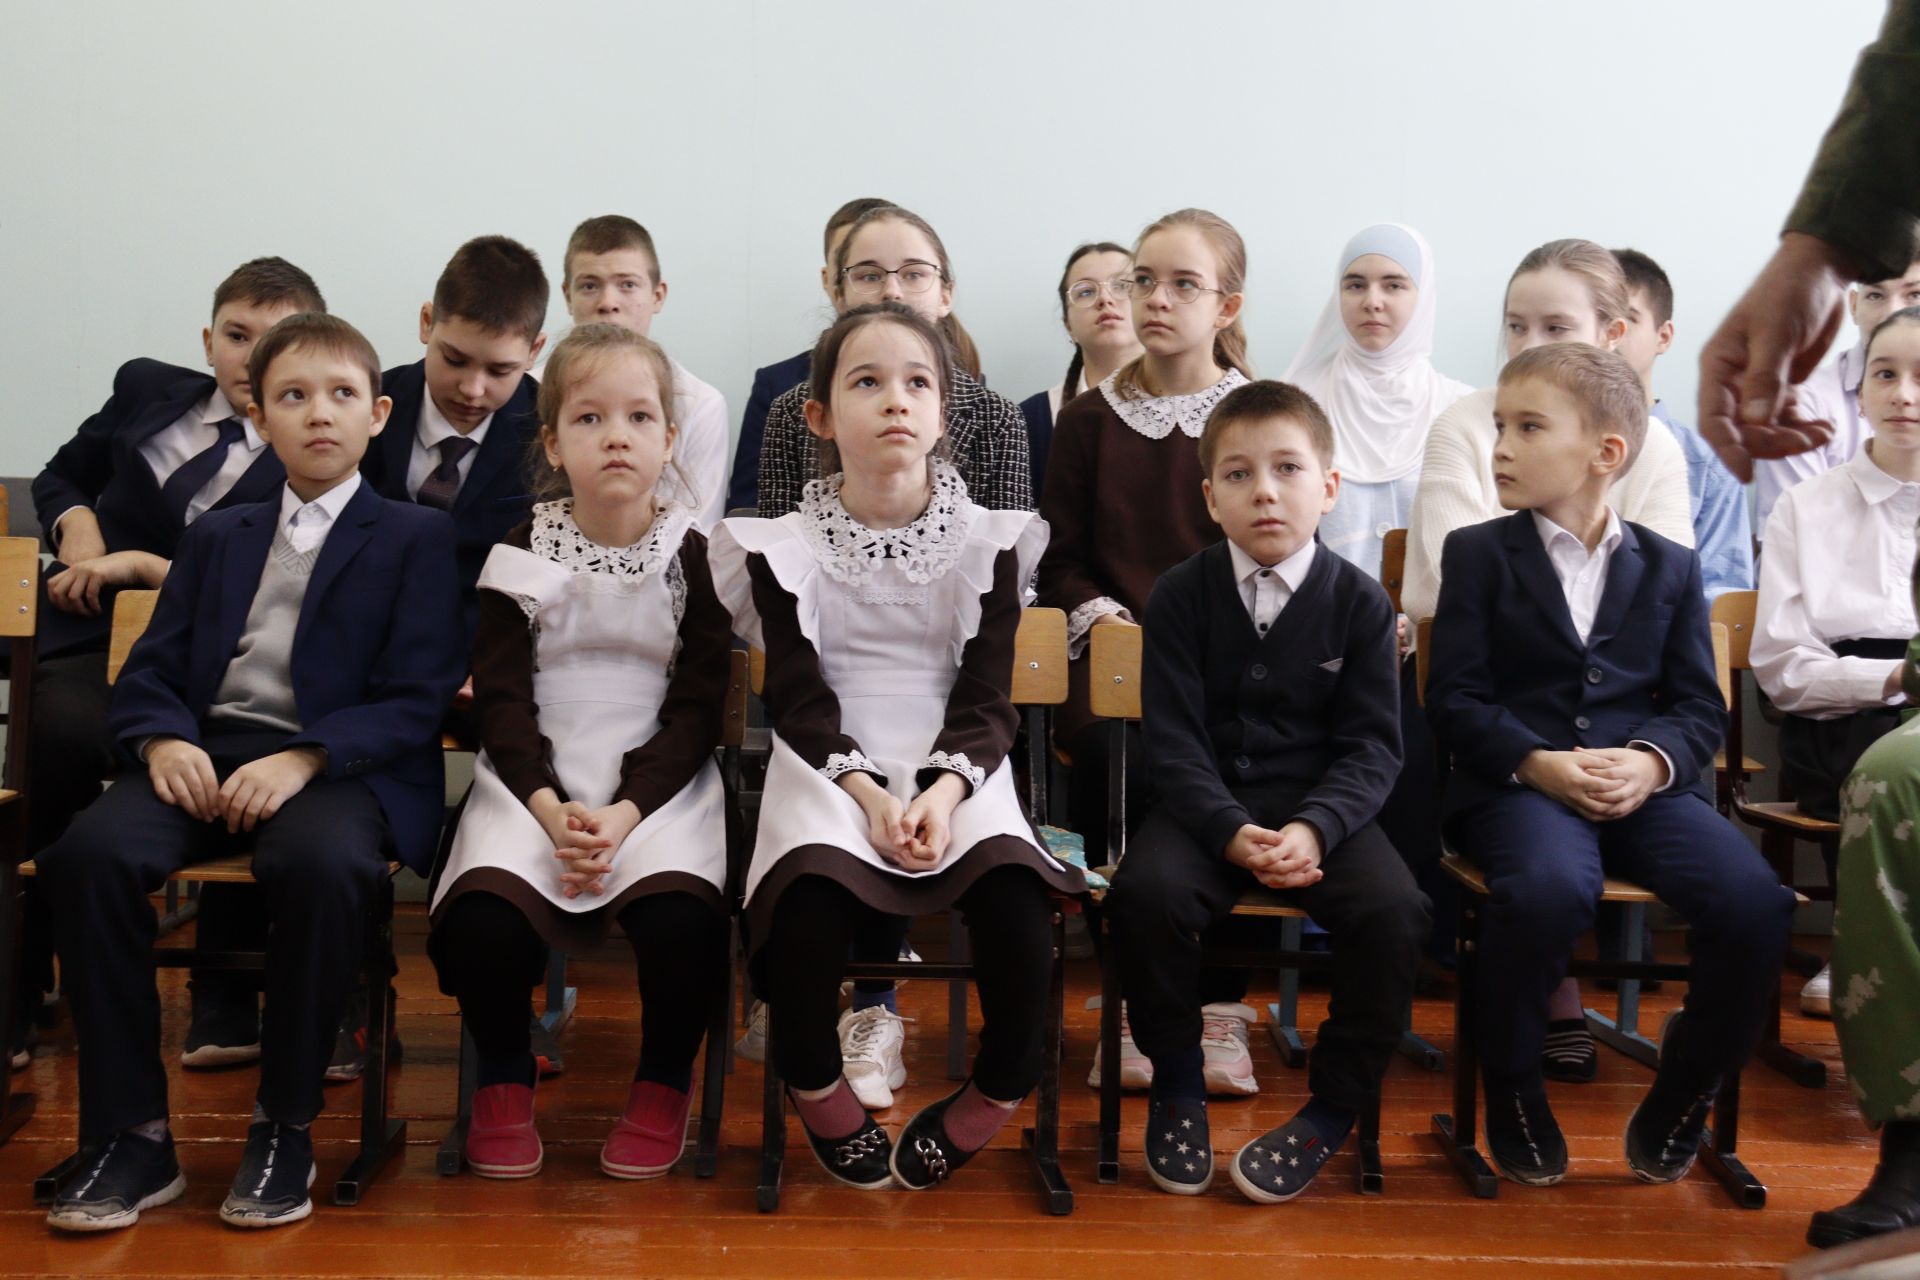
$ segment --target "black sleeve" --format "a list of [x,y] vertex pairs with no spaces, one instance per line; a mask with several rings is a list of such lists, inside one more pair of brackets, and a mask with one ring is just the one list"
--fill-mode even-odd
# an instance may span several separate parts
[[1320,834],[1323,852],[1330,852],[1380,812],[1399,772],[1402,756],[1399,708],[1396,619],[1385,592],[1369,581],[1344,593],[1346,637],[1330,709],[1333,757],[1326,771],[1296,811],[1293,819],[1310,823]]
[[818,653],[799,627],[796,599],[782,587],[763,556],[753,554],[746,557],[754,607],[760,619],[766,655],[766,674],[762,697],[775,731],[803,760],[832,778],[851,771],[868,772],[885,786],[886,777],[851,737],[841,732],[838,698],[823,676]]
[[660,728],[652,737],[623,756],[622,780],[614,798],[631,800],[644,816],[658,810],[691,781],[710,760],[721,739],[730,660],[730,618],[714,592],[706,551],[706,539],[690,529],[677,554],[686,585],[686,601],[679,629],[679,647],[674,670],[659,714]]
[[993,775],[1011,748],[1019,726],[1019,715],[1010,698],[1011,669],[1022,610],[1023,587],[1017,550],[1009,547],[995,558],[993,585],[983,599],[979,628],[963,649],[960,669],[948,699],[944,723],[916,780],[923,791],[944,772],[952,772],[967,783],[969,795]]
[[1193,587],[1200,575],[1184,573],[1182,565],[1162,577],[1149,596],[1142,640],[1142,726],[1148,763],[1157,793],[1181,797],[1170,813],[1206,851],[1221,856],[1239,829],[1254,822],[1250,812],[1231,793],[1220,775],[1205,718],[1205,685],[1203,669],[1208,641],[1207,603]]
[[[535,637],[531,622],[515,598],[489,588],[477,591],[479,615],[472,666],[474,708],[481,743],[497,775],[523,805],[541,788],[552,788],[564,802],[568,797],[552,766],[552,744],[541,732],[534,693]],[[524,524],[510,532],[503,543],[523,549],[530,545],[530,525]]]

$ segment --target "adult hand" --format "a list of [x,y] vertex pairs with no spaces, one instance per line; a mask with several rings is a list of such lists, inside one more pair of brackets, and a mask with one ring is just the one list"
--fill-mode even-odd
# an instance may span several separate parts
[[1843,320],[1845,289],[1857,274],[1842,252],[1809,234],[1787,233],[1762,271],[1701,350],[1697,416],[1702,433],[1731,472],[1744,483],[1752,480],[1752,459],[1791,456],[1823,445],[1833,435],[1833,423],[1808,418],[1795,399],[1792,388],[1810,376],[1833,342]]

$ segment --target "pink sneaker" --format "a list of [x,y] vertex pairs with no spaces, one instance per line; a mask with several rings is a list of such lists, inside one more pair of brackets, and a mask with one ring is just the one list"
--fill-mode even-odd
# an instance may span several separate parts
[[634,1082],[625,1111],[604,1143],[599,1160],[602,1171],[611,1177],[633,1180],[657,1177],[668,1173],[684,1151],[692,1094],[677,1091],[656,1082]]
[[1249,1095],[1259,1092],[1250,1052],[1250,1029],[1258,1016],[1253,1008],[1239,1002],[1220,1002],[1202,1006],[1203,1027],[1201,1045],[1204,1057],[1204,1074],[1207,1091],[1210,1095]]
[[534,1123],[534,1088],[525,1085],[503,1084],[478,1089],[474,1094],[465,1148],[466,1164],[477,1174],[491,1178],[510,1179],[531,1177],[541,1171],[544,1149]]
[[[1140,1052],[1132,1036],[1126,1008],[1123,1002],[1121,1014],[1120,1061],[1120,1082],[1122,1090],[1145,1090],[1151,1086],[1153,1075],[1152,1062]],[[1094,1061],[1088,1079],[1088,1087],[1098,1089],[1101,1083],[1102,1064],[1100,1044],[1096,1041]]]

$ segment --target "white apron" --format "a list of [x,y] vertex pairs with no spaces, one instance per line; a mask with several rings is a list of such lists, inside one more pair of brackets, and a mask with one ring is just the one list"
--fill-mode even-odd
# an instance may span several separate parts
[[[591,809],[610,804],[620,783],[622,757],[658,732],[686,589],[676,555],[693,518],[684,508],[663,505],[646,542],[621,552],[599,547],[581,537],[561,502],[536,505],[531,551],[497,544],[483,567],[478,586],[507,594],[519,601],[536,633],[534,691],[541,733],[552,743],[552,767],[567,796]],[[434,899],[435,911],[465,873],[482,868],[500,869],[519,877],[559,910],[581,917],[609,905],[645,879],[673,871],[691,875],[725,890],[725,802],[719,771],[710,760],[664,807],[645,815],[615,853],[604,893],[564,897],[551,841],[537,820],[501,781],[484,750],[476,762],[474,783]]]
[[[952,467],[936,463],[935,497],[928,513],[908,529],[875,533],[854,524],[839,504],[836,484],[816,481],[800,509],[776,520],[729,518],[715,530],[709,552],[716,592],[733,615],[737,632],[764,646],[745,565],[748,554],[761,554],[780,585],[796,598],[799,627],[819,655],[822,673],[839,701],[842,730],[886,778],[888,791],[909,803],[943,724],[965,646],[977,631],[998,555],[1015,548],[1023,582],[1029,580],[1046,541],[1046,524],[1030,512],[988,510],[972,504]],[[953,810],[951,840],[940,864],[926,871],[907,871],[885,860],[870,844],[865,812],[833,779],[855,762],[836,756],[825,770],[813,768],[775,733],[746,891],[748,902],[779,860],[801,845],[828,845],[883,873],[911,881],[947,872],[983,839],[1011,835],[1032,848],[1036,863],[1064,874],[1065,869],[1036,842],[1007,759],[985,778],[974,769],[975,790]],[[884,540],[895,552],[880,559],[871,553]]]

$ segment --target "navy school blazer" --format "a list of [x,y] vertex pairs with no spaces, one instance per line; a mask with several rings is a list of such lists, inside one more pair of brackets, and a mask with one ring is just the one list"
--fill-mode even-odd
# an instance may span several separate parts
[[[55,520],[69,509],[80,505],[95,512],[108,552],[137,550],[172,559],[185,527],[163,502],[160,485],[138,448],[216,390],[216,379],[206,373],[143,358],[127,362],[116,373],[111,396],[53,456],[32,483],[31,494],[39,524],[50,540]],[[37,644],[42,657],[106,644],[117,587],[102,592],[102,611],[96,618],[73,614],[46,605],[43,587]],[[285,474],[272,449],[263,448],[232,488],[214,506],[214,510],[277,498]],[[42,575],[42,582],[66,566],[57,562]]]
[[[297,623],[289,672],[302,728],[283,747],[317,746],[327,751],[326,778],[361,778],[381,802],[399,859],[424,874],[431,862],[444,807],[444,775],[439,733],[444,712],[468,670],[468,653],[459,618],[452,527],[440,512],[382,499],[364,483],[341,512],[319,553]],[[202,743],[204,720],[244,628],[278,524],[280,495],[271,500],[205,515],[183,536],[148,629],[135,644],[113,690],[109,723],[117,741],[127,748],[149,735],[164,734]]]
[[[533,499],[526,461],[538,428],[536,401],[539,383],[525,374],[512,397],[495,414],[455,498],[451,513],[454,528],[460,609],[469,646],[478,625],[477,579],[492,547],[530,516]],[[384,372],[381,392],[394,401],[386,429],[372,441],[361,465],[362,474],[380,496],[398,502],[412,502],[407,489],[407,476],[426,390],[424,360]]]
[[1028,436],[1032,493],[1037,496],[1043,492],[1046,465],[1054,424],[1048,391],[1043,390],[1021,402],[1019,407],[1024,419]]
[[1427,709],[1437,735],[1454,759],[1444,806],[1448,817],[1518,785],[1511,776],[1531,750],[1620,747],[1635,739],[1650,742],[1666,753],[1675,771],[1669,790],[1709,799],[1704,774],[1724,736],[1727,714],[1716,676],[1698,554],[1640,525],[1622,521],[1622,541],[1612,554],[1602,598],[1586,643],[1580,642],[1560,583],[1528,510],[1449,533],[1442,554],[1442,585],[1433,626]]
[[757,508],[759,467],[766,420],[773,401],[790,389],[808,380],[811,354],[810,350],[756,371],[736,445],[729,484],[727,509]]

